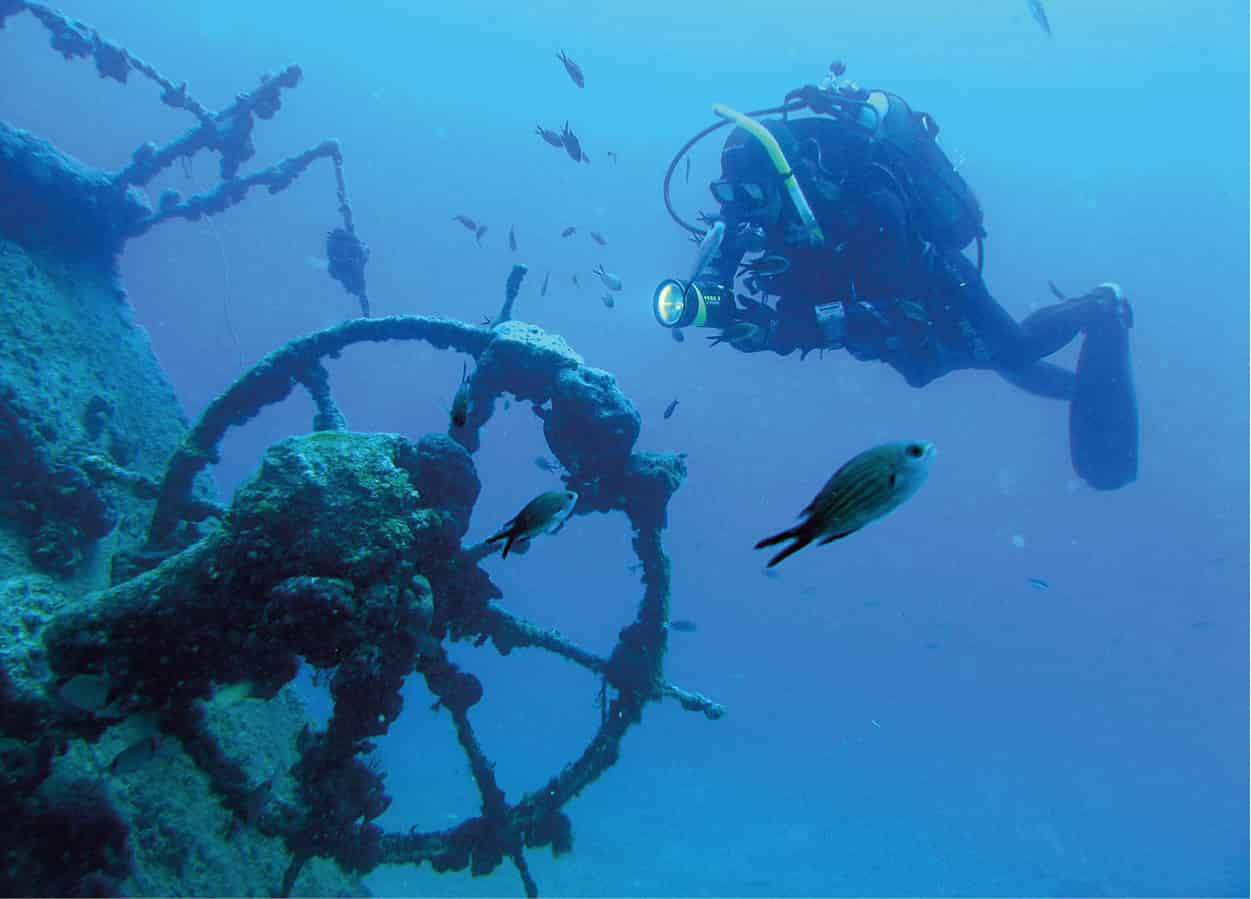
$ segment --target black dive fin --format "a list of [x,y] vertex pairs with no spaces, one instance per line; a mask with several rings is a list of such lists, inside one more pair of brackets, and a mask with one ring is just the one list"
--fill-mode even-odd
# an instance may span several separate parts
[[1125,486],[1137,479],[1139,446],[1139,419],[1135,391],[1132,378],[1128,327],[1117,311],[1087,330],[1078,362],[1073,396],[1070,406],[1070,447],[1073,466],[1081,478],[1097,490],[1114,490]]

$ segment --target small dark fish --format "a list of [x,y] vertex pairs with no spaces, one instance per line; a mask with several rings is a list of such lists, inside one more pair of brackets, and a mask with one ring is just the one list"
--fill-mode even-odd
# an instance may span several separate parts
[[576,226],[568,226],[562,230],[561,235],[562,238],[566,238],[571,236],[576,233]]
[[475,234],[475,239],[476,243],[480,246],[482,245],[481,241],[488,229],[488,227],[484,225],[479,226]]
[[685,161],[684,183],[689,183],[690,174],[691,168],[691,158],[688,156]]
[[601,297],[602,302],[607,308],[611,309],[615,307],[615,301],[611,293],[607,292]]
[[685,339],[683,331],[677,328],[669,330],[674,342],[683,343]]
[[1027,0],[1027,5],[1030,13],[1036,22],[1048,36],[1052,36],[1052,30],[1045,10],[1041,0]]
[[545,276],[540,289],[540,296],[545,296],[547,291],[550,275],[550,271],[545,272]]
[[840,77],[845,73],[846,69],[844,62],[840,59],[836,59],[830,64],[829,69],[831,73],[836,77]]
[[607,243],[605,239],[599,232],[592,231],[588,234],[595,242],[601,246],[606,246]]
[[665,626],[669,630],[674,632],[691,633],[697,630],[696,624],[692,621],[684,619],[674,619],[667,622]]
[[1050,586],[1049,582],[1041,578],[1032,577],[1027,580],[1030,586],[1039,591],[1047,591]]
[[563,148],[564,144],[563,140],[559,132],[546,129],[540,125],[536,127],[536,132],[545,142],[554,147],[559,148]]
[[788,540],[793,540],[767,563],[770,568],[817,539],[823,545],[845,537],[892,511],[916,493],[926,479],[934,451],[933,445],[923,440],[887,443],[862,452],[840,467],[829,479],[800,515],[807,516],[800,524],[757,542],[756,549],[777,545]]
[[469,392],[469,384],[467,376],[467,363],[463,365],[462,378],[454,397],[450,413],[450,420],[453,427],[460,428],[465,426],[470,405]]
[[125,776],[135,772],[145,766],[154,758],[160,743],[160,738],[156,736],[150,736],[135,742],[120,752],[108,766],[109,773],[115,776]]
[[592,270],[609,290],[616,291],[622,290],[623,285],[620,277],[613,273],[607,271],[601,263]]
[[541,494],[530,502],[500,530],[484,542],[490,543],[506,539],[502,557],[506,558],[515,541],[520,540],[527,541],[540,534],[558,532],[571,513],[578,500],[578,493],[568,490],[554,490]]
[[617,154],[613,151],[607,151],[606,155],[615,165],[617,161]]
[[742,264],[739,270],[738,275],[750,274],[759,277],[769,277],[784,273],[789,270],[790,266],[789,260],[779,255],[767,255]]
[[679,401],[675,398],[666,408],[663,414],[663,418],[667,419],[671,418],[679,405]]
[[534,461],[535,465],[540,469],[547,472],[552,473],[559,471],[561,466],[544,456],[537,456]]
[[112,703],[113,683],[103,675],[82,674],[69,678],[57,688],[56,693],[64,701],[82,710],[99,713],[103,711]]
[[562,48],[557,55],[571,79],[580,88],[584,88],[585,85],[583,72],[579,66],[565,54]]
[[514,227],[510,225],[510,229],[508,235],[508,245],[511,252],[516,252],[517,248],[517,244]]
[[477,224],[469,217],[462,215],[453,216],[453,220],[458,222],[471,231],[477,231]]
[[582,157],[581,145],[578,139],[569,127],[568,122],[566,122],[561,135],[563,144],[569,156],[576,162],[580,162]]
[[579,281],[576,272],[572,276],[572,282],[575,287],[580,287]]

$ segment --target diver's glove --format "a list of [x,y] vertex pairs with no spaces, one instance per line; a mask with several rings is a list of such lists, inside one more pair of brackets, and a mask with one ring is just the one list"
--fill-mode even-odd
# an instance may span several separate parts
[[753,353],[770,349],[770,342],[774,328],[768,325],[762,325],[747,321],[738,321],[721,331],[720,334],[709,337],[710,346],[714,346],[720,343],[727,343],[740,352]]
[[778,328],[778,314],[767,305],[739,295],[738,299],[744,304],[738,312],[738,319],[722,330],[720,334],[708,338],[711,346],[726,342],[740,352],[753,353],[775,348]]
[[831,102],[834,96],[832,92],[811,84],[807,84],[792,90],[785,95],[784,103],[788,104],[792,101],[797,100],[802,102],[816,114],[834,115],[836,111],[835,105]]

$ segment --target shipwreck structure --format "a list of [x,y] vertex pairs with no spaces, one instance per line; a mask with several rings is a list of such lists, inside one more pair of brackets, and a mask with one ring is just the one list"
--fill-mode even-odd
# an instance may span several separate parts
[[[381,864],[420,864],[478,875],[511,862],[528,896],[539,893],[525,856],[534,849],[571,850],[575,826],[563,808],[617,760],[621,741],[651,702],[669,698],[712,719],[723,715],[721,706],[664,678],[671,565],[663,546],[667,503],[686,475],[682,455],[635,452],[641,418],[609,373],[589,366],[560,338],[510,315],[526,270],[514,269],[500,316],[488,326],[423,315],[370,319],[363,276],[368,252],[353,230],[339,147],[330,141],[253,175],[241,175],[255,118],[270,118],[300,74],[293,66],[215,114],[130,52],[40,3],[0,0],[0,18],[32,14],[47,28],[57,52],[94,61],[101,76],[123,81],[135,71],[163,86],[162,102],[191,112],[198,123],[168,146],[141,146],[123,172],[101,173],[71,160],[49,144],[0,121],[0,261],[0,739],[0,890],[11,895],[363,893],[359,878]],[[210,215],[242,200],[254,185],[278,191],[318,158],[335,165],[341,223],[327,235],[331,274],[360,299],[363,316],[289,342],[248,370],[192,423],[186,421],[117,283],[115,261],[122,244],[170,217]],[[643,586],[636,613],[606,657],[572,644],[549,626],[516,617],[479,563],[499,546],[462,544],[482,481],[473,459],[483,430],[502,397],[529,404],[569,488],[581,494],[574,514],[620,512],[633,532]],[[474,733],[473,714],[485,688],[446,653],[451,641],[470,641],[503,654],[530,648],[556,653],[600,682],[600,725],[585,749],[530,794],[509,799]],[[417,340],[475,359],[465,424],[417,439],[349,431],[323,362],[354,343]],[[478,813],[443,830],[387,832],[374,823],[392,801],[370,749],[403,712],[399,688],[414,673],[424,679],[465,752],[480,799]],[[221,503],[206,472],[224,435],[297,389],[308,390],[318,409],[311,430],[270,447],[253,479]],[[166,194],[154,210],[132,189],[161,168],[200,150],[219,154],[222,180],[211,192],[186,198]],[[324,674],[335,706],[325,727],[312,725],[289,685],[303,663]]]

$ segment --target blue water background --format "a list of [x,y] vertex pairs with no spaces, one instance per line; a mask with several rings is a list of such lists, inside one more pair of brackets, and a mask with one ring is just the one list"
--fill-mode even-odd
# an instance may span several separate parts
[[[375,313],[442,313],[473,321],[498,309],[510,265],[530,264],[517,315],[565,336],[590,364],[610,370],[644,416],[640,449],[687,451],[690,476],[669,507],[674,616],[697,621],[697,633],[673,635],[669,677],[728,705],[723,721],[652,705],[612,772],[570,807],[577,839],[572,857],[531,861],[548,894],[1248,894],[1247,5],[1230,2],[1112,4],[1049,0],[1053,39],[1031,21],[1024,2],[734,3],[374,3],[73,0],[63,7],[161,69],[213,109],[289,62],[301,63],[306,79],[254,133],[261,166],[331,136],[342,140],[357,228],[373,251],[367,273]],[[1047,279],[1073,294],[1114,278],[1134,302],[1133,354],[1142,416],[1141,480],[1124,491],[1098,494],[1077,481],[1068,464],[1065,406],[1025,395],[988,373],[955,373],[918,392],[887,368],[836,354],[805,360],[710,349],[695,331],[680,345],[656,328],[647,303],[658,279],[687,274],[694,250],[660,205],[659,182],[671,154],[710,118],[714,101],[748,110],[776,103],[788,88],[819,80],[836,56],[861,83],[896,91],[941,122],[942,140],[986,207],[988,286],[1017,318],[1050,301]],[[320,164],[279,197],[260,193],[216,220],[166,225],[127,247],[120,268],[139,318],[191,417],[249,364],[284,341],[355,314],[356,304],[318,266],[335,214],[331,168]],[[159,104],[154,85],[99,80],[89,62],[63,63],[26,14],[0,32],[0,117],[47,137],[88,164],[116,170],[142,140],[168,141],[194,121]],[[540,654],[457,649],[454,655],[482,677],[488,693],[473,717],[510,800],[535,787],[579,750],[595,725],[597,684],[580,670]],[[640,595],[624,516],[582,516],[525,555],[485,563],[512,608],[605,653]],[[928,438],[941,450],[927,486],[897,514],[842,543],[803,551],[766,578],[754,540],[787,526],[837,465],[865,447],[893,438]],[[408,345],[354,347],[329,369],[351,427],[416,435],[443,429],[462,359]],[[394,829],[441,827],[475,811],[475,794],[446,716],[432,713],[424,686],[410,683],[407,710],[380,749],[396,801],[381,823]],[[531,464],[545,450],[537,418],[517,404],[490,421],[477,462],[484,486],[469,538],[482,538],[555,479]],[[269,443],[310,426],[312,407],[302,394],[229,436],[215,477],[228,496]],[[387,869],[369,881],[387,893],[502,894],[520,889],[507,865],[489,878]],[[697,147],[690,185],[677,182],[674,200],[687,215],[709,208],[720,136]],[[532,133],[570,121],[594,162],[578,167]],[[151,186],[191,192],[216,182],[215,158],[202,156]],[[608,311],[590,269],[602,261],[627,287]],[[585,68],[588,86],[578,91],[553,56],[562,47]],[[458,213],[489,225],[482,249],[451,217]],[[503,243],[512,224],[521,248],[514,256]]]

